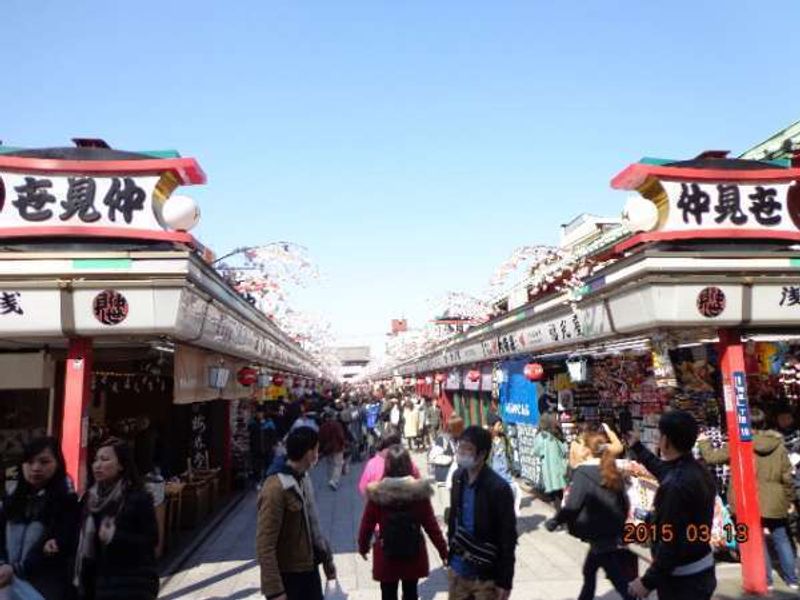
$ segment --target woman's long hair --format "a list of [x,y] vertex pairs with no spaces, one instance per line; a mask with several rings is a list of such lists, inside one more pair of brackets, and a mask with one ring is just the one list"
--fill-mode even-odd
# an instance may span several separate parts
[[4,510],[11,521],[25,520],[26,516],[26,506],[33,489],[24,476],[23,465],[44,451],[49,450],[55,458],[57,466],[53,476],[44,488],[47,498],[45,510],[48,514],[44,518],[49,518],[51,512],[58,509],[61,499],[67,496],[72,490],[67,477],[65,460],[60,445],[54,437],[40,437],[32,440],[24,446],[22,459],[18,466],[17,484],[14,490],[4,503]]
[[401,444],[396,444],[388,447],[385,462],[384,477],[404,477],[411,476],[413,471],[413,466],[409,452]]
[[541,416],[539,424],[539,430],[548,432],[559,440],[564,442],[565,438],[560,423],[557,416],[549,413],[546,413]]
[[616,465],[616,459],[609,449],[609,441],[607,437],[604,433],[596,432],[585,434],[586,445],[590,451],[593,457],[600,459],[600,464],[601,480],[602,486],[616,492],[622,491],[624,487],[624,482],[622,474]]
[[[107,447],[113,449],[116,455],[122,470],[120,477],[126,481],[128,489],[138,490],[143,489],[143,481],[136,465],[131,447],[126,441],[116,437],[109,437],[99,444],[95,453],[101,449]],[[94,484],[94,478],[90,468],[90,482]]]

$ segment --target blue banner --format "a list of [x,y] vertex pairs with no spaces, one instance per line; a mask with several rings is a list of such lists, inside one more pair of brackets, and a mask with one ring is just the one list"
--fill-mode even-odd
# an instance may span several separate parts
[[538,396],[536,383],[529,381],[522,372],[527,361],[510,361],[505,363],[501,367],[504,373],[503,381],[499,388],[501,416],[505,422],[529,425],[537,425],[539,421]]

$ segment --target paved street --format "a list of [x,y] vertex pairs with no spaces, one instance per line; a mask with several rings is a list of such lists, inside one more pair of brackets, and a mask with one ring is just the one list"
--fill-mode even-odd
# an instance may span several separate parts
[[[249,494],[237,508],[208,539],[177,574],[165,581],[161,595],[162,600],[177,600],[183,598],[198,600],[259,598],[259,573],[254,557],[255,516],[256,496],[254,492]],[[575,600],[581,584],[581,568],[586,548],[582,543],[565,533],[551,534],[539,526],[552,512],[544,503],[527,498],[523,502],[523,513],[519,523],[520,537],[513,600]],[[313,474],[319,502],[322,524],[334,546],[341,585],[348,600],[373,600],[380,597],[378,584],[371,578],[371,563],[364,562],[358,555],[355,542],[363,504],[356,487],[361,465],[344,477],[339,492],[333,492],[325,485],[324,466],[321,462]],[[433,548],[429,545],[429,554],[434,569],[428,579],[420,583],[420,597],[424,600],[444,600],[446,596],[446,577]],[[739,598],[738,565],[719,565],[717,574],[721,581],[717,596],[719,600]],[[609,600],[619,598],[602,575],[598,580],[598,598]],[[437,515],[443,516],[444,489],[437,491],[435,502]],[[772,597],[795,597],[787,594]]]
[[[164,600],[190,598],[198,600],[255,598],[260,597],[258,568],[254,559],[255,511],[256,495],[253,491],[190,559],[181,571],[166,581],[160,597]],[[513,600],[560,600],[575,599],[580,588],[580,574],[584,551],[583,545],[567,534],[551,534],[539,526],[550,512],[543,503],[525,499],[519,527],[521,533]],[[339,492],[332,492],[325,484],[323,463],[313,472],[322,523],[334,546],[341,585],[349,600],[372,600],[379,597],[379,586],[371,578],[371,563],[365,562],[358,556],[355,542],[363,504],[355,486],[362,464],[344,477]],[[441,600],[446,598],[446,576],[433,548],[428,546],[433,570],[429,579],[420,583],[420,597],[425,600]],[[601,579],[598,586],[598,598],[617,598],[607,582]],[[442,519],[444,490],[439,490],[435,499],[436,513]]]

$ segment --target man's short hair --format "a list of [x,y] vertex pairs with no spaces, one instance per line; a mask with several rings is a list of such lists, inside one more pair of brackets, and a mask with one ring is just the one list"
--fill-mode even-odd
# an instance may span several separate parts
[[695,419],[690,413],[679,410],[675,410],[663,414],[659,421],[659,428],[660,434],[666,437],[677,451],[683,453],[687,453],[691,451],[695,444],[699,433],[699,428]]
[[286,450],[288,459],[294,461],[302,460],[305,455],[311,450],[318,446],[319,442],[319,437],[316,431],[310,427],[302,426],[291,431],[287,437],[286,442]]
[[751,424],[753,428],[761,430],[765,429],[766,421],[766,415],[763,410],[757,407],[753,407],[751,410]]
[[466,428],[459,438],[459,443],[467,442],[475,446],[477,455],[484,453],[488,456],[492,448],[492,438],[490,432],[477,425],[474,425]]

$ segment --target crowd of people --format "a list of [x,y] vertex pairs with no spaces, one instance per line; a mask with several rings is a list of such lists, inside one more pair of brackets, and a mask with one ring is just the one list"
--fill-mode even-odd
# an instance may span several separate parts
[[[309,472],[322,456],[330,489],[338,490],[343,472],[363,461],[357,489],[366,500],[357,539],[358,552],[369,561],[384,600],[417,600],[419,581],[430,574],[425,534],[447,567],[451,600],[505,600],[513,587],[517,525],[523,493],[517,481],[519,470],[501,417],[491,413],[485,426],[468,426],[455,414],[445,423],[437,406],[430,399],[409,397],[365,398],[343,396],[314,403],[277,404],[272,411],[256,410],[249,427],[254,476],[259,489],[256,544],[263,593],[269,600],[321,600],[324,591],[319,566],[329,582],[337,579],[333,550],[322,530]],[[540,493],[554,508],[554,516],[544,524],[548,531],[565,530],[589,544],[583,570],[584,582],[578,600],[595,598],[597,572],[602,569],[623,599],[646,598],[655,590],[660,598],[710,599],[716,586],[714,557],[707,540],[690,532],[711,529],[717,490],[708,466],[729,461],[727,446],[714,448],[688,412],[670,411],[661,416],[657,458],[628,431],[625,444],[610,426],[585,427],[569,446],[554,414],[543,413],[533,447],[541,463]],[[79,501],[71,483],[57,439],[44,437],[27,444],[16,483],[0,505],[0,599],[41,600],[155,599],[159,590],[155,553],[158,535],[153,503],[140,478],[130,445],[115,437],[101,443],[93,455],[88,489]],[[800,439],[792,421],[781,414],[771,430],[762,411],[752,410],[756,467],[763,528],[774,544],[782,578],[797,590],[794,546],[788,523],[796,508],[794,471]],[[640,578],[637,557],[622,543],[630,508],[624,478],[617,461],[626,451],[659,480],[653,511],[646,516],[653,560]],[[441,487],[447,489],[444,529],[433,513],[432,498]],[[428,472],[420,472],[413,455],[427,451]],[[774,565],[765,551],[770,585]]]
[[[320,454],[328,460],[329,487],[339,489],[341,469],[351,461],[366,460],[357,486],[366,503],[357,539],[358,552],[367,560],[372,556],[373,574],[384,600],[416,600],[419,581],[429,575],[430,563],[424,538],[429,537],[442,562],[448,569],[450,600],[491,600],[508,598],[513,585],[517,524],[523,494],[517,481],[520,472],[501,417],[491,413],[485,426],[466,426],[457,414],[444,423],[436,404],[425,398],[405,397],[345,399],[302,410],[288,427],[284,451],[277,446],[275,463],[285,451],[289,460],[263,485],[259,502],[259,561],[262,566],[262,592],[272,600],[314,600],[324,597],[317,565],[322,565],[329,580],[336,577],[329,544],[319,533],[317,510],[307,474]],[[717,490],[707,464],[727,459],[723,452],[712,456],[692,415],[678,410],[665,413],[660,420],[659,458],[642,445],[634,433],[627,434],[627,446],[610,426],[583,427],[574,443],[567,444],[556,414],[543,413],[533,447],[541,466],[540,492],[553,507],[555,516],[544,525],[551,531],[565,530],[589,544],[579,600],[595,598],[597,572],[602,569],[623,599],[644,598],[656,590],[660,598],[710,599],[716,586],[714,557],[708,542],[691,535],[692,527],[711,529]],[[653,561],[640,577],[638,558],[623,543],[629,507],[625,478],[616,461],[627,451],[660,481],[653,511],[646,518],[653,531],[670,530],[674,535],[651,540]],[[431,500],[439,486],[448,489],[443,531],[434,514]],[[781,435],[770,433],[768,444],[755,444],[758,462],[778,447],[786,454]],[[759,480],[785,479],[783,458],[759,470]],[[782,523],[777,512],[766,508],[765,523],[779,533]],[[413,459],[414,453],[427,451],[428,473],[422,474]],[[708,462],[694,456],[698,445]],[[281,533],[288,526],[298,531]]]

